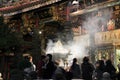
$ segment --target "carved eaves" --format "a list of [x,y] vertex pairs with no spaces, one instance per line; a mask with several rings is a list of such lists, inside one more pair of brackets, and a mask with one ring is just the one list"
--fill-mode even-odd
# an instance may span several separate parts
[[40,1],[39,0],[35,2],[31,2],[24,4],[18,4],[20,5],[6,7],[0,8],[0,14],[4,16],[9,16],[16,15],[17,14],[26,12],[32,10],[44,7],[49,5],[54,4],[58,2],[62,1],[64,0],[50,0],[44,3],[40,3]]

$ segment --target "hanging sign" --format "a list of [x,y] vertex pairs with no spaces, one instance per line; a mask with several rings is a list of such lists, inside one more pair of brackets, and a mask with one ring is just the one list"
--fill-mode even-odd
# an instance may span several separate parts
[[95,34],[95,44],[99,44],[110,43],[120,42],[120,29],[118,30],[116,30],[104,32],[100,32]]

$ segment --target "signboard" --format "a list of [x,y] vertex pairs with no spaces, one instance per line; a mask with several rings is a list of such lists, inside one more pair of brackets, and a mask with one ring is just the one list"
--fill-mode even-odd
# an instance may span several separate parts
[[100,32],[95,34],[95,44],[100,44],[109,43],[113,43],[111,44],[118,42],[120,42],[120,29],[111,31],[104,32]]

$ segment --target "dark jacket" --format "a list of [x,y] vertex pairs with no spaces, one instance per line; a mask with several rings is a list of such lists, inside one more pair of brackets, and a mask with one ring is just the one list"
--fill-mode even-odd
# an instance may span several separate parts
[[107,62],[106,60],[105,72],[108,72],[109,73],[111,78],[114,79],[116,78],[116,70],[114,66],[113,66],[111,61],[109,59]]
[[79,79],[81,74],[80,67],[78,64],[75,64],[71,66],[70,70],[73,76],[73,79]]
[[56,67],[52,61],[50,61],[46,66],[46,70],[45,68],[43,78],[46,79],[52,79],[52,77],[56,69]]
[[92,80],[92,76],[94,68],[92,64],[88,62],[85,62],[81,64],[82,76],[83,79],[86,80]]

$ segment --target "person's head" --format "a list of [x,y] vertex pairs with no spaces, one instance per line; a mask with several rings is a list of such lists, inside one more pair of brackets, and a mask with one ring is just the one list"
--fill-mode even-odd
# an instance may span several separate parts
[[76,63],[77,62],[77,58],[73,58],[73,63]]
[[104,72],[103,74],[103,78],[106,79],[110,80],[108,79],[110,79],[110,74],[108,72]]
[[96,61],[95,66],[97,69],[100,65],[100,61],[98,61],[100,60]]
[[46,60],[52,61],[52,55],[51,54],[47,54],[46,58],[48,59]]
[[30,62],[34,61],[33,60],[32,56],[28,56]]
[[104,65],[104,61],[102,60],[100,60],[100,64],[103,65]]
[[24,58],[23,56],[24,60],[30,61],[29,60],[28,56],[24,56]]
[[84,57],[83,60],[83,62],[89,62],[89,58],[88,57]]
[[28,55],[29,56],[24,56],[24,59],[28,61],[32,62],[32,56]]
[[111,60],[107,60],[106,63],[106,65],[112,65],[112,64]]
[[41,56],[40,60],[44,61],[46,57],[45,55],[41,55]]

